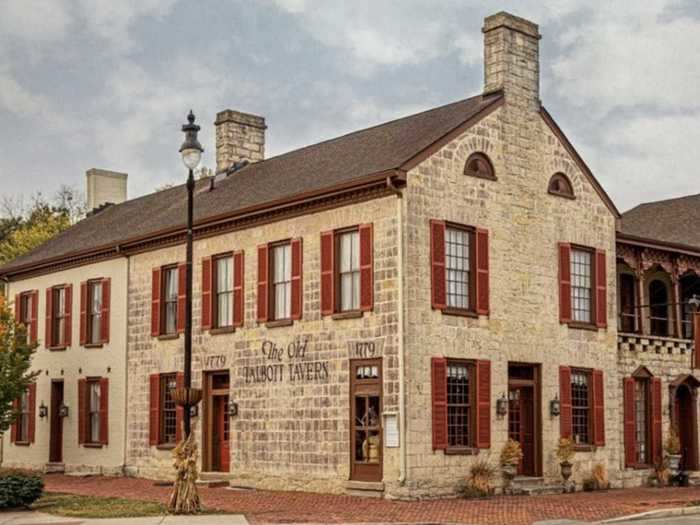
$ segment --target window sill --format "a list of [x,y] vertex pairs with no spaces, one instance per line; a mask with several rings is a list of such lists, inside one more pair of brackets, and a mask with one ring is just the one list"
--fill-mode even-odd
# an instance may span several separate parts
[[597,450],[597,447],[594,445],[590,445],[582,444],[580,445],[574,445],[574,450],[577,452],[593,452]]
[[16,441],[14,444],[15,446],[19,446],[26,447],[30,446],[30,442],[24,441]]
[[235,332],[235,328],[232,326],[227,326],[225,327],[213,328],[208,332],[212,335],[230,334]]
[[594,324],[590,324],[578,322],[571,322],[567,323],[568,327],[574,329],[579,329],[584,330],[593,331],[597,332],[600,329]]
[[575,195],[570,194],[561,192],[559,192],[552,190],[548,190],[548,193],[551,195],[571,200],[576,200],[576,199]]
[[478,455],[480,449],[472,447],[449,447],[444,450],[444,455]]
[[496,181],[498,180],[496,176],[494,175],[489,175],[469,170],[465,170],[463,173],[464,175],[481,179],[485,180]]
[[360,310],[354,310],[352,311],[342,312],[336,313],[332,315],[332,320],[354,319],[363,317],[363,312]]
[[265,325],[268,328],[274,328],[279,327],[292,326],[294,321],[291,319],[279,319],[281,320],[277,320],[266,322]]
[[155,446],[156,449],[161,450],[173,450],[176,446],[177,445],[173,443],[171,444],[160,444]]
[[65,345],[61,345],[63,346],[52,346],[47,349],[50,351],[63,351],[67,350],[68,347]]
[[97,443],[84,443],[83,446],[85,448],[90,448],[99,449],[103,448],[103,444]]
[[99,348],[103,348],[103,343],[89,343],[82,346],[84,346],[84,348],[90,349]]
[[457,316],[473,318],[478,318],[479,316],[475,311],[466,309],[454,308],[448,308],[450,307],[442,309],[442,313],[446,315],[450,315]]
[[179,334],[163,334],[165,335],[160,335],[156,338],[160,341],[163,341],[174,340],[179,338]]

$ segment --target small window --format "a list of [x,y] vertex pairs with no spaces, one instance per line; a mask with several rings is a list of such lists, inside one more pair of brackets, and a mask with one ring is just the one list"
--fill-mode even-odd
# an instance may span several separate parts
[[575,198],[572,185],[567,176],[562,173],[556,173],[551,178],[549,182],[548,191],[550,194],[566,198],[573,199]]
[[177,320],[178,288],[178,267],[168,267],[163,269],[163,285],[162,296],[163,296],[161,317],[162,319],[162,333],[168,335],[177,334]]
[[593,254],[589,250],[573,248],[571,251],[571,283],[572,317],[573,321],[578,323],[589,324],[593,323],[593,291],[592,287],[593,263]]
[[473,232],[467,229],[454,226],[447,226],[445,232],[446,293],[447,307],[462,310],[471,310],[473,303],[473,280],[474,272],[472,272],[473,250]]
[[66,289],[63,287],[56,287],[52,289],[52,309],[53,307],[52,317],[51,346],[56,347],[64,345],[66,341]]
[[103,290],[102,281],[90,281],[88,284],[88,299],[89,303],[88,308],[88,341],[92,344],[98,344],[102,342],[102,317],[103,295]]
[[472,409],[473,405],[472,400],[471,376],[473,367],[467,363],[454,361],[448,361],[447,366],[447,415],[448,447],[469,447],[473,445],[472,434],[473,422]]
[[338,241],[338,277],[339,283],[338,292],[338,306],[340,312],[345,312],[359,310],[360,306],[360,265],[359,230],[340,232],[337,237]]
[[28,391],[24,391],[20,396],[19,407],[19,414],[17,418],[17,436],[16,441],[22,443],[29,443],[29,424],[30,420],[29,399]]
[[176,439],[177,423],[177,410],[175,400],[173,399],[172,392],[176,387],[176,374],[165,374],[160,376],[160,393],[161,397],[160,404],[161,408],[160,421],[160,440],[161,444],[170,444],[175,443]]
[[474,153],[469,156],[464,168],[464,174],[466,175],[493,180],[496,180],[496,178],[492,164],[489,158],[483,153]]
[[291,299],[292,277],[291,250],[291,243],[287,242],[285,243],[273,245],[270,250],[271,262],[270,260],[271,282],[272,286],[271,291],[271,306],[270,311],[274,320],[285,320],[291,318]]
[[32,322],[33,324],[32,315],[33,303],[34,297],[32,293],[22,293],[20,296],[20,301],[18,306],[19,310],[19,320],[20,324],[24,325],[26,331],[24,335],[25,339],[25,343],[29,341],[32,330]]
[[638,464],[643,465],[650,464],[650,449],[649,438],[650,434],[649,401],[650,393],[649,384],[649,380],[645,378],[635,378],[634,400],[635,408],[635,445],[636,443],[635,457]]
[[571,376],[572,423],[572,435],[574,443],[584,445],[591,444],[591,402],[590,373],[586,371],[573,370]]
[[101,392],[101,388],[100,381],[97,379],[87,381],[88,405],[87,424],[88,422],[87,437],[87,442],[93,444],[100,443],[101,439],[100,430],[101,425],[100,416]]
[[215,319],[217,328],[223,328],[232,326],[233,320],[233,258],[231,255],[215,258]]

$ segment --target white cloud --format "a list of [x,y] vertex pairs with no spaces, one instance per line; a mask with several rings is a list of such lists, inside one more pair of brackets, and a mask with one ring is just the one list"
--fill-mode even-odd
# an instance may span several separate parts
[[2,16],[0,16],[0,34],[9,39],[18,39],[24,42],[42,43],[55,41],[65,37],[72,21],[67,3],[61,0],[35,0],[31,1],[9,0],[2,3]]

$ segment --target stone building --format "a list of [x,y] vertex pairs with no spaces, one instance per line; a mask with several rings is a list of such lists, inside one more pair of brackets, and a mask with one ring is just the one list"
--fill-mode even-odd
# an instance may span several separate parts
[[[560,437],[571,437],[577,450],[574,480],[580,485],[598,463],[606,467],[613,485],[641,483],[640,470],[627,469],[623,428],[623,378],[659,375],[626,349],[628,330],[618,335],[616,289],[627,285],[616,250],[617,209],[539,99],[539,27],[503,12],[484,20],[485,84],[483,94],[270,158],[264,158],[266,125],[264,118],[226,109],[215,119],[217,174],[197,182],[195,200],[193,383],[205,392],[194,418],[204,479],[229,479],[233,485],[403,497],[426,497],[455,494],[475,460],[496,461],[509,436],[522,444],[524,455],[517,482],[530,490],[560,481],[559,465],[554,453]],[[36,446],[24,436],[38,398],[50,400],[49,381],[65,376],[79,413],[67,412],[64,469],[80,470],[93,461],[68,460],[69,451],[93,447],[79,438],[92,414],[78,398],[88,382],[109,373],[109,443],[93,450],[96,458],[119,444],[117,464],[126,475],[171,478],[171,450],[181,435],[182,414],[170,397],[183,369],[185,189],[181,186],[102,208],[57,239],[0,270],[17,302],[19,319],[33,327],[47,310],[38,298],[58,283],[72,283],[76,291],[87,277],[85,307],[72,309],[75,332],[90,318],[89,282],[98,277],[111,279],[110,335],[121,338],[97,348],[74,344],[67,353],[54,353],[40,330],[33,335],[43,343],[34,365],[48,372],[20,403],[26,408],[6,446],[5,463],[44,466],[50,426],[36,433]],[[681,382],[694,392],[693,378],[670,378],[682,360],[679,356],[664,380]],[[620,234],[617,250],[639,250]],[[684,342],[670,338],[676,356]],[[680,316],[667,327],[686,327]]]

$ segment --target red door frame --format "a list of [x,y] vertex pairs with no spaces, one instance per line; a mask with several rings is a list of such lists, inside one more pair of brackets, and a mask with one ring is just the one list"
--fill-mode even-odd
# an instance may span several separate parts
[[[531,445],[523,445],[523,452],[532,454],[532,458],[524,458],[518,468],[518,473],[527,476],[542,476],[542,450],[541,379],[541,369],[539,364],[521,363],[509,363],[509,366],[528,368],[532,369],[532,379],[522,379],[508,376],[508,383],[509,397],[511,390],[518,390],[531,393],[519,396],[520,422],[531,426]],[[521,428],[521,438],[524,442],[525,434]],[[527,411],[527,403],[532,407]]]
[[[230,374],[228,370],[219,370],[215,371],[207,371],[204,376],[203,433],[203,448],[202,453],[203,471],[212,471],[216,465],[218,472],[230,472],[230,440],[231,436],[228,409],[228,405],[230,398]],[[228,379],[226,388],[213,388],[213,377],[226,375]],[[226,436],[225,428],[228,423],[228,436]],[[217,438],[218,443],[213,442]]]

